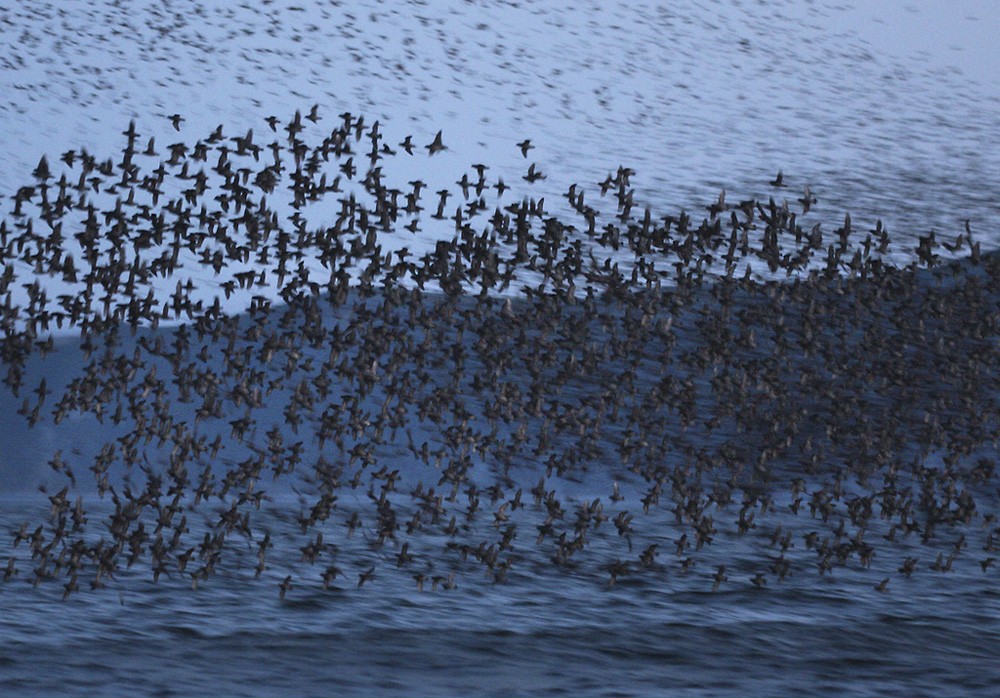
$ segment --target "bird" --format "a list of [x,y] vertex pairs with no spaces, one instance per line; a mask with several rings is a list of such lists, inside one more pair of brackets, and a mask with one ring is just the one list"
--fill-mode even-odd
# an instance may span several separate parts
[[[115,571],[146,566],[155,581],[178,572],[196,588],[215,574],[245,565],[259,578],[276,564],[318,565],[324,589],[356,568],[359,590],[377,571],[423,589],[455,589],[457,576],[511,584],[551,584],[569,572],[575,583],[615,586],[625,594],[708,563],[715,592],[736,560],[764,570],[749,578],[755,588],[786,579],[795,564],[838,584],[837,567],[871,567],[878,554],[907,556],[897,571],[912,576],[924,545],[941,573],[971,565],[963,550],[997,548],[991,452],[997,256],[980,250],[968,223],[962,240],[917,233],[910,250],[892,249],[881,221],[865,234],[848,216],[830,241],[817,224],[800,225],[816,198],[806,186],[800,214],[785,202],[717,197],[700,217],[681,211],[662,216],[638,202],[635,171],[621,166],[597,184],[603,197],[591,203],[582,184],[570,185],[565,207],[549,206],[527,187],[545,177],[534,162],[520,181],[489,183],[487,163],[399,185],[393,167],[414,148],[410,135],[393,152],[390,126],[346,111],[326,134],[310,127],[320,116],[317,105],[295,111],[269,145],[249,126],[223,127],[157,149],[130,124],[120,153],[102,160],[82,148],[40,161],[13,193],[9,214],[0,223],[0,308],[4,386],[13,396],[10,420],[47,433],[92,422],[87,442],[49,454],[39,516],[11,530],[13,554],[32,563],[27,582],[61,585],[64,597],[129,581]],[[39,368],[66,349],[52,329],[75,334],[65,380]],[[623,510],[622,478],[635,487],[642,514]],[[662,564],[657,551],[668,539],[679,563]],[[969,244],[969,259],[942,260],[938,248],[957,252]],[[95,516],[90,497],[102,497],[111,514]],[[287,535],[270,537],[274,516],[287,525]],[[278,583],[281,601],[294,583],[290,574]],[[426,228],[431,241],[401,244]],[[609,477],[613,491],[586,493]],[[912,444],[913,458],[899,454],[898,443]],[[939,583],[961,584],[967,575],[953,574]],[[77,487],[92,476],[98,494]],[[428,152],[444,150],[440,130]]]
[[428,151],[429,155],[433,156],[437,153],[447,149],[447,148],[442,141],[442,131],[439,130],[436,135],[433,141],[429,144],[426,147]]
[[292,576],[288,574],[282,581],[279,585],[279,600],[284,600],[288,591],[292,588]]
[[723,563],[718,566],[716,573],[713,576],[713,584],[712,591],[717,592],[723,582],[729,580],[725,573],[726,567]]
[[811,208],[817,201],[816,197],[812,195],[810,187],[806,185],[803,196],[798,200],[802,207],[802,214],[808,214]]
[[374,578],[375,568],[374,566],[359,574],[358,587],[356,588],[360,589],[365,583],[370,581]]
[[333,581],[339,576],[343,576],[342,571],[335,565],[329,565],[324,571],[322,577],[324,590],[328,590]]
[[725,192],[723,189],[720,193],[716,202],[706,207],[710,214],[714,218],[719,214],[727,210],[727,207],[725,201]]
[[612,484],[613,485],[613,489],[612,493],[609,498],[611,501],[616,503],[624,500],[624,497],[620,493],[619,485],[616,479]]
[[539,180],[547,178],[546,176],[536,169],[535,163],[532,163],[529,167],[527,174],[522,178],[530,183],[533,183]]

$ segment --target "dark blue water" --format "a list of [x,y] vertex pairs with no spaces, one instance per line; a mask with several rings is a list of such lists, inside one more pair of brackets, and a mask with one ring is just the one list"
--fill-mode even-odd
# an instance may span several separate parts
[[[111,574],[99,575],[86,563],[70,589],[72,541],[110,541],[115,509],[169,469],[172,442],[145,441],[135,466],[114,462],[103,497],[88,466],[104,444],[127,435],[133,423],[82,413],[29,428],[16,412],[22,401],[5,391],[0,561],[14,560],[12,577],[0,586],[0,689],[7,695],[329,695],[333,694],[570,695],[994,695],[1000,678],[1000,604],[996,566],[983,567],[995,544],[996,482],[970,470],[995,455],[993,442],[973,435],[991,432],[995,374],[987,358],[977,393],[964,393],[950,374],[934,370],[939,337],[961,338],[960,324],[995,315],[995,299],[973,310],[927,316],[926,343],[903,344],[907,381],[892,389],[843,374],[857,399],[845,421],[856,434],[825,436],[821,427],[839,408],[818,388],[793,387],[816,356],[791,353],[784,386],[770,387],[808,415],[792,441],[825,444],[828,454],[811,468],[790,451],[773,459],[766,477],[740,466],[687,467],[699,457],[749,456],[767,445],[769,424],[788,408],[759,385],[759,411],[748,420],[717,409],[726,396],[699,358],[706,350],[715,300],[702,293],[675,315],[673,350],[652,335],[633,353],[636,388],[600,426],[554,428],[567,405],[589,405],[624,376],[621,360],[605,354],[590,369],[555,378],[569,346],[556,344],[556,360],[539,370],[551,381],[546,417],[522,415],[529,439],[504,465],[495,448],[463,446],[457,420],[513,444],[521,421],[492,415],[467,381],[493,359],[477,339],[508,327],[493,339],[500,352],[531,306],[525,301],[476,316],[469,298],[455,305],[448,320],[427,330],[404,310],[368,323],[369,332],[394,326],[416,344],[430,336],[425,397],[451,383],[456,371],[439,350],[464,345],[471,355],[441,420],[411,405],[402,428],[387,429],[368,466],[348,454],[374,430],[394,369],[385,360],[359,404],[362,422],[341,447],[308,437],[333,397],[305,410],[302,428],[287,418],[296,380],[275,389],[254,413],[259,425],[251,438],[235,439],[229,423],[245,412],[229,400],[213,419],[196,420],[197,399],[182,400],[183,385],[169,384],[170,416],[207,442],[222,437],[221,454],[193,457],[192,479],[203,464],[219,483],[274,440],[266,431],[279,427],[282,459],[295,439],[302,439],[301,464],[276,479],[270,459],[249,490],[245,481],[196,503],[187,490],[161,536],[179,538],[158,575],[149,551],[168,496],[139,510],[126,533],[146,532],[133,561],[126,543]],[[68,477],[46,465],[57,450],[73,469],[78,485],[67,492],[70,510],[79,496],[87,521],[54,548],[42,570],[28,540],[13,541],[41,524],[46,544],[56,524],[49,511]],[[611,300],[591,308],[563,309],[565,326],[601,347],[620,341],[630,313]],[[58,392],[71,385],[88,361],[73,338],[26,364],[26,387],[45,377]],[[973,445],[952,472],[924,435],[926,407]],[[698,418],[687,421],[676,407],[643,402],[647,388],[665,376],[694,377],[689,398]],[[894,425],[887,466],[846,462],[871,424]],[[922,275],[896,313],[946,300],[956,283],[950,274]],[[295,349],[300,373],[309,378],[328,351],[294,343],[263,367],[269,377],[285,374]],[[977,506],[967,521],[933,521],[917,503],[929,486],[943,512],[967,490]],[[119,335],[113,353],[125,356],[177,338],[175,329]],[[874,340],[863,309],[849,332],[824,337],[852,357],[851,345]],[[320,500],[324,462],[338,483],[328,517],[303,524]],[[757,345],[739,348],[740,363],[765,360],[776,338],[759,319]],[[328,311],[327,326],[348,329],[361,308],[377,308],[378,297]],[[661,446],[628,451],[638,425],[659,417]],[[532,379],[526,356],[515,353],[504,379],[528,393]],[[128,385],[142,385],[154,366],[168,379],[171,359],[150,351]],[[205,363],[230,391],[242,381],[216,352]],[[445,476],[450,458],[469,456],[468,479],[454,490]],[[649,500],[643,458],[663,465],[660,497]],[[913,517],[883,512],[890,489],[913,504]],[[762,295],[731,299],[733,311],[767,307]],[[966,395],[985,407],[981,424],[959,409]],[[223,530],[226,543],[217,557],[199,545]],[[441,463],[416,455],[424,439],[443,451]],[[803,333],[795,300],[786,300],[788,328]],[[535,342],[546,342],[549,330],[538,322],[522,325]],[[712,531],[699,546],[691,505]],[[396,470],[400,483],[379,502],[386,473]],[[847,318],[861,290],[837,300]],[[235,503],[247,526],[223,524]],[[583,454],[573,464],[550,460],[576,448]],[[277,311],[261,325],[267,331],[284,327]],[[236,496],[263,491],[259,509]],[[874,513],[860,522],[853,516],[866,500]],[[444,307],[443,297],[428,296],[424,307]],[[245,317],[233,322],[241,334],[254,324]],[[258,552],[265,537],[271,544],[260,567]],[[261,347],[259,339],[238,339],[236,346]],[[346,393],[360,389],[353,378],[339,387]],[[380,518],[387,501],[396,526]],[[202,345],[191,335],[190,359]],[[433,486],[441,500],[422,498]],[[622,532],[614,521],[630,515]]]
[[[928,7],[854,13],[847,3],[629,3],[627,8],[549,3],[412,3],[417,14],[361,0],[333,8],[199,2],[196,14],[131,3],[0,7],[0,31],[12,38],[0,89],[4,237],[0,259],[0,629],[0,696],[43,695],[1000,695],[996,456],[1000,429],[1000,268],[994,259],[857,283],[850,250],[804,302],[760,238],[775,233],[780,257],[823,226],[810,269],[822,268],[847,210],[854,216],[853,248],[881,218],[896,236],[881,260],[908,265],[933,230],[938,243],[996,249],[996,95],[957,67],[956,50],[989,64],[989,21],[959,8],[948,32]],[[357,145],[353,183],[343,158],[282,153],[296,187],[262,186],[255,176],[271,160],[244,151],[239,136],[254,128],[259,147],[286,134],[262,117],[307,110],[319,102],[319,124],[306,119],[304,138],[315,146],[349,111],[383,121],[385,182],[404,196],[415,177],[428,180],[418,229],[379,230],[377,251],[439,252],[427,288],[438,288],[440,266],[484,260],[472,243],[492,211],[523,200],[537,220],[532,236],[492,230],[491,248],[521,264],[510,291],[541,282],[546,261],[583,262],[548,290],[576,283],[575,304],[447,302],[438,294],[380,314],[380,296],[321,309],[321,341],[307,333],[314,320],[278,307],[278,283],[235,289],[233,273],[275,264],[278,235],[253,242],[235,182],[249,186],[260,220],[308,212],[309,230],[330,226],[348,197],[379,224],[387,192],[362,182],[367,143]],[[94,332],[88,349],[68,327],[45,356],[44,332],[23,347],[10,305],[37,317],[69,307],[86,284],[55,268],[66,253],[101,278],[87,289],[96,314],[154,293],[157,307],[190,276],[193,299],[210,306],[228,281],[224,311],[244,312],[257,292],[276,304],[272,312],[238,317],[220,337],[167,328]],[[732,208],[693,232],[721,189],[732,207],[745,196],[786,201],[799,218],[776,232],[757,218],[735,271],[752,260],[756,282],[735,289],[706,283],[681,302],[653,293],[583,305],[584,287],[604,288],[612,261],[627,278],[637,263],[655,261],[667,290],[677,258],[721,274],[730,230],[755,211]],[[451,210],[470,201],[457,180],[473,162],[489,162],[489,205],[465,216],[459,251]],[[635,167],[632,218],[595,184],[621,164]],[[693,219],[650,249],[647,226],[680,202]],[[331,270],[303,235],[286,272],[302,261],[317,283]],[[352,275],[373,259],[366,235],[342,236]],[[182,263],[130,286],[132,271],[166,253]],[[186,209],[206,215],[176,251],[170,233]],[[99,232],[90,264],[77,241],[92,203]],[[591,235],[579,200],[563,193],[575,181],[602,215]],[[71,147],[114,159],[97,171],[59,153]],[[212,151],[163,163],[176,140]],[[130,244],[155,223],[169,233],[152,247]],[[128,120],[138,121],[137,151],[121,160]],[[44,151],[53,175],[44,188],[31,173]],[[440,128],[449,149],[430,158],[424,149]],[[444,216],[432,217],[441,185],[453,194]],[[147,178],[166,168],[158,203]],[[526,168],[538,166],[548,179],[523,185]],[[411,133],[418,158],[394,145]],[[526,137],[538,148],[524,158],[515,143]],[[499,177],[517,189],[492,199]],[[188,175],[208,172],[201,195]],[[767,185],[782,167],[788,188]],[[615,221],[622,234],[596,240]],[[553,214],[576,230],[548,227]]]
[[[415,685],[430,694],[521,695],[555,693],[595,695],[716,694],[991,695],[997,683],[998,597],[994,575],[984,575],[969,559],[946,575],[924,569],[907,579],[894,577],[895,558],[878,556],[871,569],[846,568],[819,578],[797,540],[793,576],[760,591],[748,581],[768,552],[757,540],[714,546],[685,573],[675,555],[665,552],[657,566],[611,588],[584,571],[554,573],[546,559],[533,559],[529,543],[504,584],[495,584],[468,568],[455,589],[417,592],[411,579],[391,562],[392,555],[337,539],[349,578],[324,591],[317,570],[286,556],[258,580],[244,571],[224,570],[196,590],[174,575],[153,584],[148,570],[122,571],[112,589],[77,594],[62,602],[60,585],[16,581],[2,585],[4,642],[0,663],[5,694],[142,695],[329,695],[333,693],[412,693]],[[644,539],[668,543],[679,531],[668,523],[643,520]],[[712,571],[717,560],[726,560],[730,581],[712,594]],[[370,563],[378,566],[376,579],[357,590],[353,574]],[[300,576],[283,601],[278,601],[278,582],[288,568]],[[3,518],[9,522],[29,507],[6,503]],[[273,536],[295,532],[264,516]],[[885,576],[894,576],[885,594],[871,587]]]

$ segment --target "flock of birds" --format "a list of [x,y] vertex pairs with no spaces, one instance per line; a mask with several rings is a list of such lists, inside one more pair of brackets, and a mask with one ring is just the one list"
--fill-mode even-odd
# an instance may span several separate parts
[[[84,151],[63,153],[60,173],[44,157],[0,224],[3,380],[31,425],[85,416],[118,431],[108,443],[53,454],[49,464],[66,486],[47,489],[48,517],[15,529],[4,581],[60,582],[66,594],[104,586],[130,567],[198,586],[230,562],[273,580],[282,599],[299,584],[369,587],[388,574],[409,574],[417,591],[448,590],[475,573],[496,584],[554,573],[590,577],[602,585],[664,584],[674,575],[700,579],[705,590],[779,584],[791,576],[890,565],[891,574],[871,586],[888,593],[894,576],[947,572],[964,563],[990,573],[1000,534],[995,515],[1000,261],[981,251],[970,226],[954,242],[923,235],[912,262],[898,262],[885,227],[857,230],[848,218],[832,234],[802,223],[818,201],[807,186],[798,199],[728,202],[724,193],[700,215],[655,216],[635,201],[628,167],[607,175],[595,205],[575,183],[558,204],[523,196],[481,164],[432,196],[420,179],[395,187],[383,169],[393,158],[430,157],[448,148],[441,131],[428,143],[390,143],[379,124],[345,112],[328,128],[316,107],[285,122],[269,116],[264,138],[215,131],[203,139],[161,147],[129,125],[120,158],[101,160]],[[51,385],[31,367],[77,342],[85,359],[78,375],[65,385]],[[300,537],[294,569],[281,569],[266,516],[289,518]],[[708,555],[740,537],[759,543],[752,570]],[[419,258],[404,245],[424,223],[449,231]],[[530,162],[519,185],[529,189],[546,175]],[[96,519],[85,497],[99,496],[112,510]],[[282,504],[276,481],[289,482],[296,504]],[[92,478],[97,495],[77,491],[80,477]],[[770,183],[777,197],[789,189],[781,173]],[[250,310],[226,312],[234,295]],[[55,329],[72,330],[72,339],[54,340]],[[533,144],[517,144],[526,162]]]

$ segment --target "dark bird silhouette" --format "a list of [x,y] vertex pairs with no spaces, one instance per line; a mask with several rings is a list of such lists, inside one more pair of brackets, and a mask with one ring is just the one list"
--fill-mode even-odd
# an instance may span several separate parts
[[442,131],[439,130],[432,142],[426,146],[428,153],[432,156],[439,152],[447,149],[442,140]]

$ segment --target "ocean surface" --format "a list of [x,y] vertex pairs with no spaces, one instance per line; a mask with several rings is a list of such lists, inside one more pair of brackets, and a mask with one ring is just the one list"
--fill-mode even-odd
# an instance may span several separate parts
[[[119,493],[142,491],[170,457],[155,439],[144,447],[144,469],[111,469],[110,494],[99,496],[86,465],[100,447],[129,431],[87,414],[33,427],[12,418],[3,449],[0,561],[16,560],[16,573],[0,585],[3,604],[0,686],[9,695],[205,695],[318,695],[343,694],[528,695],[559,693],[578,695],[831,695],[992,695],[1000,678],[993,659],[1000,648],[1000,602],[995,567],[983,568],[984,548],[991,550],[997,504],[995,485],[965,480],[979,507],[971,523],[942,524],[928,541],[918,531],[899,534],[890,514],[857,524],[852,507],[868,495],[885,512],[883,469],[847,475],[835,452],[813,469],[779,458],[763,487],[721,465],[696,477],[675,468],[673,493],[645,508],[645,483],[618,461],[628,406],[618,421],[609,417],[593,452],[561,476],[546,468],[547,456],[523,453],[504,469],[482,454],[455,498],[438,500],[442,517],[430,519],[414,488],[436,486],[446,496],[442,464],[419,462],[400,431],[376,449],[372,466],[346,465],[329,518],[303,525],[318,500],[316,479],[324,452],[336,464],[345,452],[307,440],[301,459],[318,464],[273,478],[265,471],[254,483],[263,496],[246,532],[232,531],[210,577],[191,572],[205,557],[196,551],[185,571],[174,558],[158,575],[147,550],[102,579],[81,572],[78,589],[68,589],[65,573],[40,571],[18,533],[53,524],[50,510],[67,476],[46,464],[55,452],[78,467],[70,499],[85,502],[86,540],[106,539],[114,524]],[[172,526],[195,551],[203,537],[217,534],[235,495],[216,494],[199,503],[184,495]],[[84,360],[77,340],[66,338],[26,365],[27,385],[44,375],[55,393],[79,376]],[[687,445],[714,447],[736,424],[725,420],[715,431],[673,422],[666,430],[675,448],[662,456],[681,464],[692,454]],[[224,437],[223,462],[201,459],[221,478],[249,449],[231,437],[227,419],[243,412],[230,404],[219,419],[202,424],[201,438]],[[715,525],[706,545],[695,544],[691,521],[675,512],[701,495],[685,494],[684,477],[713,490],[714,504],[703,502]],[[617,363],[611,358],[547,396],[554,404],[570,395],[584,405],[605,389]],[[714,302],[703,293],[676,320],[678,372],[698,355],[697,317]],[[555,533],[533,540],[550,521],[566,536],[589,503],[600,500],[607,520],[586,523],[586,545],[561,559]],[[400,484],[389,494],[397,533],[382,541],[375,468],[397,470]],[[279,387],[255,413],[260,433],[270,423],[293,439],[283,408],[294,393]],[[440,346],[474,348],[493,323],[488,314],[481,325],[442,324]],[[824,569],[820,549],[834,549],[855,534],[872,544],[867,562],[849,553]],[[569,317],[606,318],[575,329],[598,340],[622,309],[613,302]],[[119,336],[115,351],[125,355],[177,334],[163,329]],[[949,384],[916,355],[907,369],[927,382],[915,395],[939,395]],[[896,402],[893,425],[919,434],[924,397],[912,406]],[[411,414],[412,439],[446,442],[432,419]],[[639,375],[651,381],[661,348],[653,342],[637,353]],[[194,403],[171,388],[171,413],[180,423],[192,418]],[[809,495],[843,489],[829,514],[809,509]],[[818,415],[832,408],[806,389],[791,395]],[[715,414],[708,383],[698,380],[695,400],[704,414]],[[948,293],[951,273],[918,274],[921,283]],[[754,505],[745,530],[739,500],[767,492],[766,504]],[[737,437],[750,454],[767,430],[751,428]],[[890,394],[875,390],[858,412],[877,420],[876,404]],[[350,326],[352,303],[330,312],[327,322]],[[489,429],[464,379],[475,430]],[[385,385],[377,382],[362,404],[373,411],[383,400]],[[151,533],[163,508],[158,503],[139,516]],[[453,365],[430,369],[433,386],[448,383]],[[501,556],[490,557],[512,524],[518,532]],[[624,536],[613,520],[623,511],[635,517]],[[893,457],[907,462],[917,445],[901,443]],[[20,402],[5,391],[0,407],[12,415]],[[808,501],[796,509],[794,486],[798,476]],[[565,435],[555,439],[552,455],[573,449]],[[168,376],[169,356],[145,365]],[[529,377],[512,368],[509,377],[529,391]],[[470,508],[469,483],[479,486],[478,511]],[[265,565],[257,567],[261,541],[271,541]],[[426,518],[418,531],[407,528],[419,508]],[[302,347],[305,364],[327,352]],[[547,427],[529,418],[529,440]],[[925,462],[933,475],[942,464],[932,453]],[[454,302],[429,294],[427,308]],[[778,417],[763,401],[761,423]],[[919,562],[912,576],[901,568],[910,557]],[[306,547],[322,542],[323,550],[308,560]],[[285,370],[277,361],[263,369],[276,376]],[[996,446],[983,444],[977,454],[990,458]],[[459,303],[455,316],[476,306],[468,300]],[[562,509],[553,519],[549,491]],[[624,559],[628,568],[615,575],[611,566]],[[518,300],[511,317],[531,309]],[[380,297],[354,302],[374,309]],[[357,531],[346,525],[358,513]],[[524,508],[502,504],[518,498]]]
[[[892,581],[889,594],[872,589],[882,571],[839,570],[828,580],[805,568],[783,583],[762,592],[746,581],[758,563],[753,551],[730,547],[722,552],[739,578],[713,595],[703,561],[684,576],[673,560],[640,581],[608,587],[525,564],[500,586],[472,577],[448,591],[416,593],[411,580],[386,573],[358,591],[351,582],[324,591],[317,580],[297,582],[284,601],[278,601],[276,578],[221,573],[195,592],[182,581],[151,582],[148,573],[120,574],[116,588],[62,599],[59,586],[7,583],[2,587],[4,640],[0,666],[5,695],[343,695],[658,695],[994,695],[1000,677],[994,660],[1000,647],[996,579],[971,568],[951,573],[945,583],[931,571]],[[26,511],[5,501],[3,518],[8,522]],[[283,528],[267,519],[277,536]]]
[[[904,267],[932,230],[944,244],[971,230],[991,268],[987,273],[938,248],[946,272],[914,274],[912,304],[871,303],[864,286],[829,287],[826,328],[811,326],[813,312],[764,284],[729,301],[747,316],[729,317],[708,282],[683,313],[661,307],[637,319],[613,299],[564,311],[567,324],[540,328],[516,285],[466,327],[455,321],[423,326],[406,307],[361,321],[403,333],[375,338],[425,350],[427,365],[360,362],[370,347],[346,342],[357,372],[299,413],[295,406],[320,389],[328,346],[276,345],[258,384],[276,381],[255,406],[248,439],[236,436],[250,401],[228,400],[247,384],[229,369],[219,341],[196,336],[180,354],[197,369],[177,380],[176,326],[123,330],[110,346],[84,349],[73,329],[53,329],[54,344],[28,359],[20,392],[0,388],[0,696],[657,695],[999,695],[1000,570],[994,560],[1000,499],[996,478],[972,470],[996,459],[1000,390],[996,248],[1000,247],[1000,94],[996,82],[999,17],[993,3],[735,2],[628,3],[484,2],[233,3],[0,2],[0,217],[14,229],[15,194],[45,154],[56,177],[60,154],[71,148],[117,158],[130,119],[161,154],[141,163],[151,171],[175,141],[195,143],[224,122],[227,138],[254,129],[261,145],[272,135],[264,118],[321,110],[311,135],[339,123],[343,110],[379,121],[392,146],[411,133],[419,157],[394,156],[384,175],[400,188],[418,177],[457,196],[480,162],[515,188],[507,202],[546,199],[548,211],[585,228],[564,193],[577,182],[591,204],[614,209],[599,183],[621,166],[634,167],[634,219],[692,212],[696,225],[724,189],[729,203],[777,195],[769,183],[781,169],[789,186],[781,191],[807,232],[818,224],[831,240],[850,212],[857,237],[884,223],[894,238],[886,259]],[[30,546],[37,525],[42,547],[61,515],[81,545],[112,537],[122,505],[169,470],[178,452],[169,438],[140,440],[130,468],[115,460],[103,493],[91,465],[134,424],[122,386],[137,391],[150,427],[224,445],[187,457],[216,491],[196,501],[191,488],[178,497],[163,536],[182,540],[161,571],[149,559],[162,507],[138,511],[135,560],[125,545],[113,574],[68,576],[69,545],[40,568]],[[787,353],[783,384],[749,384],[761,410],[735,414],[703,353],[720,336],[732,338],[740,365],[766,368],[778,317],[796,338],[815,331],[828,352],[848,351],[858,374],[829,372],[806,344]],[[285,331],[275,287],[225,297],[240,349],[259,360],[261,345],[249,328]],[[788,450],[767,474],[702,463],[765,451],[791,408],[804,415],[787,444],[818,454],[809,466]],[[396,427],[375,426],[389,404],[388,375],[426,372],[425,409],[405,405]],[[528,405],[539,375],[555,389],[528,418],[485,400],[472,375],[508,355],[511,360],[489,395]],[[385,250],[405,248],[417,259],[454,235],[451,220],[431,220],[432,194],[418,232],[384,236]],[[10,256],[13,303],[27,305],[26,281],[39,280],[50,296],[80,291]],[[326,309],[322,325],[344,331],[381,302],[379,296]],[[222,285],[192,251],[184,276],[209,303]],[[310,434],[328,405],[337,424],[354,420],[339,446]],[[99,398],[101,417],[79,404],[56,417],[52,409],[66,390]],[[961,501],[955,487],[975,495],[975,514],[935,525],[933,505],[950,514]],[[120,369],[129,376],[107,393],[76,381],[89,372],[111,380]],[[29,427],[33,389],[44,379],[53,396]],[[897,486],[920,513],[892,516]],[[639,472],[654,462],[667,476],[652,491]],[[310,223],[327,225],[337,210],[309,204]],[[247,313],[253,292],[276,302],[270,313]],[[430,159],[423,150],[441,128],[449,149]],[[972,276],[974,308],[950,290]],[[642,402],[664,380],[674,403]],[[157,302],[166,302],[178,278],[156,279]],[[204,387],[218,380],[225,405],[209,406]],[[221,486],[228,473],[264,465],[255,476]],[[711,530],[698,543],[688,505]],[[958,442],[926,447],[940,426]],[[417,307],[449,306],[432,288]],[[525,185],[523,175],[534,162],[547,178]],[[447,316],[471,312],[477,302],[467,295]],[[467,480],[453,488],[449,468],[467,466]],[[93,201],[110,209],[117,194],[95,190]],[[583,370],[580,336],[597,351]],[[324,510],[322,493],[332,479],[336,500]],[[516,143],[527,137],[535,148],[523,157]],[[226,529],[221,555],[208,543]],[[641,321],[640,343],[622,344]],[[893,375],[892,389],[867,376]],[[818,198],[807,215],[795,201]],[[920,325],[919,343],[900,330]]]
[[[571,574],[552,575],[548,561],[519,563],[502,586],[468,574],[454,590],[417,593],[409,577],[388,571],[360,590],[350,580],[324,591],[316,574],[303,579],[279,602],[276,576],[222,571],[195,592],[184,580],[151,581],[149,572],[121,573],[113,589],[78,594],[63,602],[59,584],[4,583],[0,683],[5,695],[329,695],[333,694],[516,695],[560,694],[581,695],[994,695],[1000,677],[994,660],[1000,650],[997,581],[973,566],[950,573],[946,581],[927,571],[892,581],[889,593],[878,593],[872,585],[893,570],[840,570],[825,580],[805,566],[782,584],[760,591],[747,581],[761,563],[752,546],[733,545],[712,553],[727,561],[734,581],[712,594],[708,557],[684,574],[673,558],[643,578],[611,587]],[[6,500],[2,509],[5,530],[29,513],[30,505]],[[262,519],[278,537],[294,527],[277,517]],[[296,560],[277,560],[275,566],[295,566]],[[656,532],[670,537],[669,523]]]

